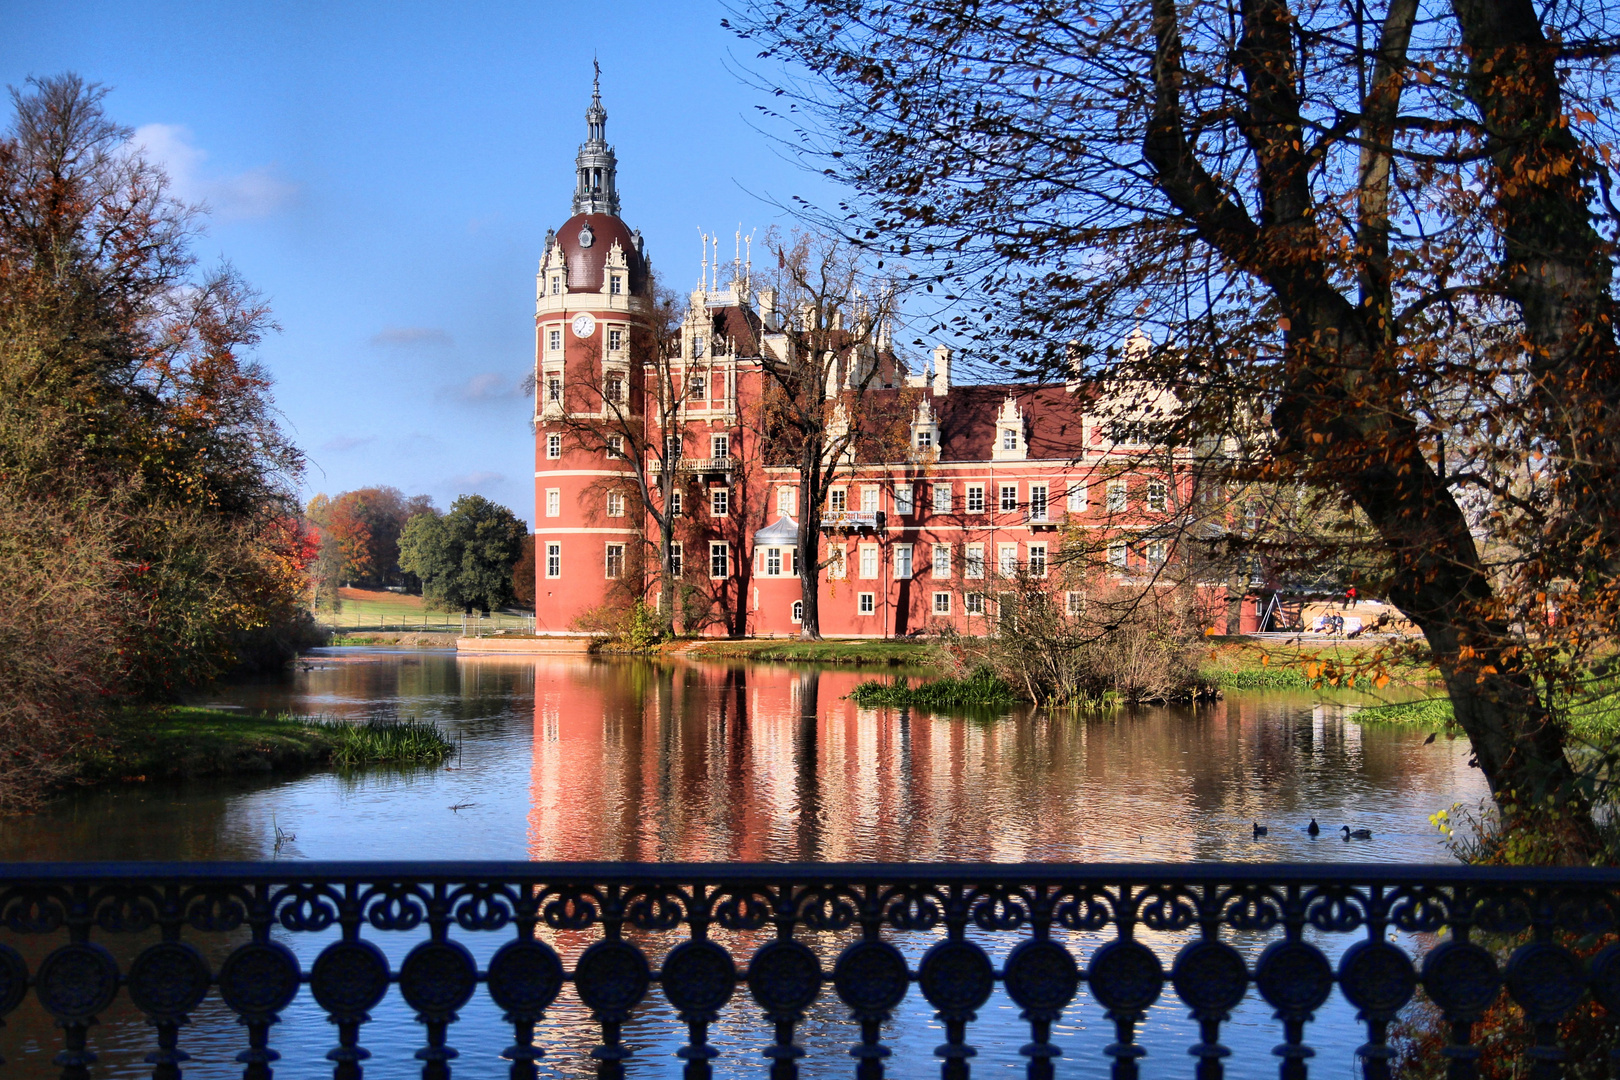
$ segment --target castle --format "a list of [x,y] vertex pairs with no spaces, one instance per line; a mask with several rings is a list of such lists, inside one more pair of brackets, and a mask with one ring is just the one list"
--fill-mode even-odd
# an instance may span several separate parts
[[[598,86],[586,113],[587,138],[578,151],[571,217],[547,236],[537,278],[535,321],[536,628],[541,634],[589,629],[639,597],[654,605],[663,588],[678,589],[677,618],[688,632],[737,636],[797,635],[805,601],[794,550],[803,504],[799,469],[775,453],[759,414],[775,365],[794,347],[772,292],[751,288],[751,273],[738,262],[728,283],[707,265],[677,333],[657,361],[647,353],[646,328],[654,300],[645,242],[621,218],[616,166]],[[1078,382],[956,385],[947,348],[935,348],[930,369],[913,375],[885,352],[864,393],[901,412],[897,441],[882,454],[847,454],[819,517],[818,611],[821,632],[829,636],[886,637],[951,627],[970,634],[986,630],[999,581],[1052,579],[1059,601],[1078,611],[1086,597],[1054,574],[1063,537],[1085,535],[1116,578],[1150,578],[1176,554],[1173,521],[1193,495],[1182,469],[1142,466],[1150,449],[1145,424],[1122,424]],[[679,513],[668,582],[663,582],[647,507],[665,463],[678,474],[667,508]],[[678,409],[656,408],[671,384],[681,389]],[[1148,348],[1139,331],[1126,348]]]

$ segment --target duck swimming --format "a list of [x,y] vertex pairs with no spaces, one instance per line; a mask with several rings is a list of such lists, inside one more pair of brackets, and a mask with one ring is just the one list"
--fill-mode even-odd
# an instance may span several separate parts
[[1353,840],[1369,840],[1373,837],[1370,829],[1359,829],[1353,830],[1347,825],[1341,827],[1346,841]]
[[1310,836],[1314,837],[1320,834],[1320,827],[1313,817],[1307,826],[1306,831]]
[[1268,831],[1268,827],[1260,825],[1257,822],[1253,824],[1253,836],[1256,838],[1267,835]]

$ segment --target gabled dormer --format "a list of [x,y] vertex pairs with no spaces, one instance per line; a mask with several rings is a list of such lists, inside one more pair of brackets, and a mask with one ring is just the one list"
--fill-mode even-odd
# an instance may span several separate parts
[[994,461],[1023,460],[1027,459],[1027,446],[1024,414],[1010,390],[997,414],[996,427],[991,456]]
[[542,308],[565,305],[568,288],[566,258],[563,247],[554,230],[548,230],[545,243],[544,253],[540,261],[537,277],[537,307]]
[[940,433],[937,419],[932,411],[930,396],[922,395],[919,399],[910,430],[910,448],[913,459],[921,461],[933,461],[938,459],[940,447]]

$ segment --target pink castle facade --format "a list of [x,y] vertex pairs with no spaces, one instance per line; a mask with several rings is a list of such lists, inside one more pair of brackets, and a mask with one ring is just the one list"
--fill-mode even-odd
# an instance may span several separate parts
[[[674,432],[657,431],[652,412],[654,366],[632,355],[635,319],[650,302],[648,264],[641,237],[620,219],[613,152],[604,139],[606,112],[594,95],[578,160],[572,216],[548,238],[536,283],[536,630],[543,634],[595,629],[638,598],[655,605],[663,588],[675,588],[677,621],[686,632],[726,636],[789,636],[801,632],[802,595],[793,541],[804,502],[796,469],[772,464],[758,418],[771,364],[789,347],[769,294],[755,295],[739,265],[728,287],[709,275],[691,296],[672,377],[687,393]],[[1169,524],[1193,499],[1191,471],[1134,440],[1079,383],[955,385],[949,351],[940,346],[919,375],[891,365],[870,390],[901,415],[906,450],[842,464],[820,520],[820,630],[826,636],[887,637],[950,629],[982,634],[994,616],[995,592],[1013,578],[1051,581],[1055,600],[1076,609],[1085,600],[1071,573],[1059,572],[1062,544],[1083,537],[1108,574],[1122,580],[1147,580],[1177,556]],[[648,445],[679,435],[679,516],[672,582],[658,580],[657,529],[645,513],[629,456],[581,446],[565,419],[573,385],[598,387],[644,420]],[[1200,586],[1213,629],[1226,632],[1226,586]],[[1250,599],[1243,604],[1243,630],[1257,622]],[[1136,334],[1126,348],[1148,347]]]

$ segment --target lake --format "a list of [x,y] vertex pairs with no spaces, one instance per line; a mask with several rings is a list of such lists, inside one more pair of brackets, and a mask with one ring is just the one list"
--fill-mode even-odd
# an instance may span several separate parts
[[[1449,862],[1428,816],[1457,802],[1475,806],[1487,792],[1462,740],[1424,743],[1427,730],[1355,722],[1355,700],[1317,701],[1308,695],[1240,692],[1208,705],[1079,716],[1022,710],[999,716],[931,716],[904,710],[858,708],[845,696],[870,670],[552,656],[517,659],[369,649],[324,649],[284,676],[217,689],[195,703],[358,718],[385,715],[433,720],[459,743],[448,766],[129,785],[84,792],[0,827],[0,859],[420,859],[1150,861]],[[237,1076],[241,1033],[221,1004],[207,1002],[184,1033],[188,1077]],[[320,1073],[332,1031],[305,995],[274,1034],[284,1077]],[[378,1054],[366,1076],[415,1076],[420,1029],[393,998],[361,1040]],[[107,1076],[140,1076],[150,1030],[122,998],[92,1031]],[[0,1034],[9,1074],[49,1075],[57,1035],[31,998]],[[1275,1075],[1275,1025],[1251,997],[1234,1018],[1228,1043],[1240,1048],[1228,1075]],[[1027,1030],[1006,1007],[974,1024],[978,1072],[1016,1068]],[[480,1056],[490,1065],[507,1037],[488,1003],[470,1006],[452,1041],[464,1052],[459,1075],[495,1075],[470,1064]],[[547,1076],[586,1076],[583,1011],[559,1006],[546,1028],[555,1045]],[[1312,1026],[1325,1075],[1346,1075],[1363,1032],[1346,1017]],[[1105,1059],[1079,1049],[1108,1035],[1096,1011],[1071,1026],[1060,1075],[1103,1075]],[[743,1026],[714,1033],[736,1075],[763,1075],[757,1049],[770,1039]],[[657,1006],[648,1006],[638,1063],[649,1077],[671,1066]],[[1192,1060],[1174,1046],[1186,1014],[1168,993],[1159,1007],[1175,1075],[1191,1074]],[[1346,843],[1336,831],[1342,825],[1372,829],[1374,840]],[[288,940],[308,962],[322,942]],[[916,1074],[938,1074],[925,1049]],[[1312,816],[1324,827],[1318,839],[1303,831]]]

